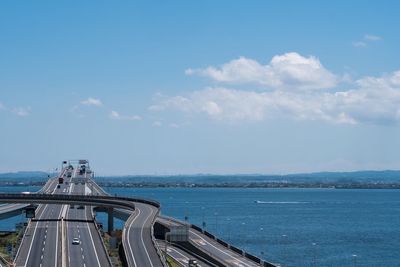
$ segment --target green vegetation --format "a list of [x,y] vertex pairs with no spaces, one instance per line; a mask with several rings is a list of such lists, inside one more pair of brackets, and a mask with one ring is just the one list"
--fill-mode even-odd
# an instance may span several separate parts
[[14,232],[3,232],[1,233],[0,234],[0,256],[9,262],[12,262],[13,260],[11,256],[7,251],[7,247],[10,243],[13,247],[13,250],[17,249],[18,233]]
[[[107,233],[104,233],[103,236],[103,240],[109,256],[113,266],[117,267],[122,266],[122,263],[119,256],[118,245],[117,248],[111,248],[110,244],[110,240],[111,236]],[[113,237],[114,235],[117,239],[117,243],[120,244],[122,236],[122,230],[117,230],[113,232]]]
[[173,257],[167,256],[167,264],[171,267],[181,267],[181,265],[172,258]]

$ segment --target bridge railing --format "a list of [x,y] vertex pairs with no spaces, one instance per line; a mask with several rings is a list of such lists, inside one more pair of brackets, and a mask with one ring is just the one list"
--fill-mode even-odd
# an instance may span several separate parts
[[70,194],[72,195],[56,194],[48,194],[40,193],[26,194],[4,193],[0,193],[0,201],[6,202],[7,199],[19,200],[30,199],[35,199],[39,200],[43,199],[50,200],[63,200],[72,201],[76,200],[91,201],[91,202],[96,201],[106,201],[110,203],[121,202],[134,202],[146,204],[151,205],[157,208],[160,208],[160,203],[156,201],[151,200],[142,198],[120,197],[109,196],[101,195],[97,196],[89,195],[78,195]]
[[259,258],[247,252],[228,243],[216,237],[216,236],[209,232],[205,231],[200,227],[196,225],[185,222],[175,218],[163,215],[162,218],[181,224],[186,225],[195,230],[202,233],[206,236],[215,241],[226,248],[244,257],[253,262],[265,267],[275,267],[278,265],[275,265]]

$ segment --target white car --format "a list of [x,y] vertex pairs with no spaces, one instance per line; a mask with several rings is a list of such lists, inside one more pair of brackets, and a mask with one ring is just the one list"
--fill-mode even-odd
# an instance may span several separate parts
[[77,245],[79,245],[81,243],[79,239],[77,238],[73,238],[72,243],[72,244]]

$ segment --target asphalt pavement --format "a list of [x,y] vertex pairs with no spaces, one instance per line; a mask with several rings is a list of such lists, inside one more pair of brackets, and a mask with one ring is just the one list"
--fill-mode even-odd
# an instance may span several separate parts
[[[35,220],[30,221],[26,230],[15,261],[16,266],[61,266],[61,262],[59,260],[61,255],[61,251],[59,245],[60,238],[59,223],[58,219],[60,218],[61,210],[61,205],[49,205],[39,205],[35,212],[36,214]],[[47,190],[52,190],[52,193],[57,194],[62,194],[63,188],[57,188],[57,183],[53,181]]]
[[[71,206],[67,205],[67,218],[66,225],[67,229],[68,259],[69,266],[91,266],[111,266],[102,241],[93,222],[84,222],[70,221],[76,219],[92,220],[91,207],[85,206]],[[71,194],[85,194],[85,185],[80,183],[78,184],[71,183]],[[72,244],[73,238],[78,238],[81,244]]]

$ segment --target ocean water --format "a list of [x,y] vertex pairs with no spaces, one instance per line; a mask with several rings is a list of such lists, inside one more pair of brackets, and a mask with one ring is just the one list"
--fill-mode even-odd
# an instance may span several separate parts
[[[113,195],[126,196],[138,196],[158,200],[161,204],[162,214],[175,217],[201,226],[204,221],[208,230],[234,245],[271,262],[279,263],[284,266],[400,266],[400,190],[346,190],[324,189],[259,189],[215,188],[104,188]],[[22,215],[1,223],[1,231],[14,226],[15,222],[23,220]],[[106,228],[106,216],[99,214],[98,218],[102,220]],[[115,225],[121,228],[124,222],[116,220]],[[6,191],[0,187],[0,191]]]
[[162,214],[185,220],[185,215],[189,222],[200,225],[205,221],[207,230],[236,246],[272,262],[279,263],[284,266],[400,266],[400,190],[350,190],[322,189],[250,189],[216,188],[105,188],[110,194],[140,196],[157,200],[162,203]]

